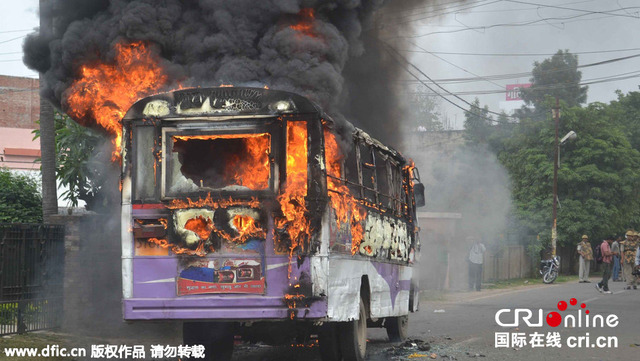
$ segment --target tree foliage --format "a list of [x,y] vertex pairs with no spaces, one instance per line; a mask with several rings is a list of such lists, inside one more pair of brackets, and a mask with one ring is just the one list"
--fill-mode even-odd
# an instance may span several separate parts
[[[582,234],[586,233],[597,239],[620,232],[627,228],[640,226],[640,203],[638,199],[640,188],[640,152],[633,147],[627,136],[628,131],[625,126],[612,122],[612,115],[616,114],[615,106],[598,103],[594,103],[584,108],[568,107],[563,103],[559,132],[561,136],[572,130],[578,134],[578,139],[561,146],[561,159],[558,177],[558,231],[560,243],[573,242]],[[547,121],[524,119],[513,129],[513,133],[503,141],[504,149],[497,154],[500,161],[506,168],[510,176],[516,217],[530,233],[540,235],[542,239],[550,239],[554,150],[554,124],[549,114]]]
[[0,223],[38,223],[42,221],[42,198],[39,189],[38,182],[33,178],[23,174],[14,173],[4,168],[0,168]]
[[545,107],[545,102],[547,97],[556,98],[561,100],[570,107],[577,106],[586,102],[587,96],[587,86],[580,86],[582,74],[578,70],[578,57],[567,50],[560,50],[550,58],[540,62],[536,61],[532,70],[531,87],[522,90],[522,97],[527,105],[533,105],[537,111],[542,111]]
[[443,130],[441,106],[436,95],[420,85],[409,97],[407,107],[409,111],[407,118],[409,118],[411,123],[410,125],[412,130],[419,128],[422,128],[427,131],[436,131]]
[[[81,126],[64,114],[56,111],[54,116],[56,135],[56,161],[57,167],[56,176],[60,183],[68,189],[59,196],[74,206],[78,206],[79,199],[85,201],[89,210],[95,208],[96,197],[105,183],[105,175],[103,170],[105,166],[101,160],[108,162],[108,158],[103,159],[97,154],[100,150],[100,146],[105,142],[105,138],[89,128]],[[36,129],[36,138],[40,135]]]
[[544,241],[549,241],[552,219],[553,166],[555,153],[555,131],[550,109],[555,106],[555,97],[559,97],[562,109],[559,125],[559,137],[573,130],[578,134],[578,138],[561,146],[558,179],[558,240],[560,244],[574,243],[582,234],[588,234],[591,239],[602,239],[607,236],[622,233],[626,228],[640,228],[640,92],[618,93],[618,99],[609,104],[593,103],[585,107],[580,106],[586,99],[587,88],[579,85],[581,79],[576,56],[561,50],[551,58],[534,64],[532,87],[523,91],[523,97],[528,105],[533,105],[534,109],[525,108],[518,112],[519,121],[514,124],[501,121],[489,122],[487,108],[482,108],[477,100],[466,114],[465,137],[471,144],[488,144],[510,176],[513,217],[518,228]]

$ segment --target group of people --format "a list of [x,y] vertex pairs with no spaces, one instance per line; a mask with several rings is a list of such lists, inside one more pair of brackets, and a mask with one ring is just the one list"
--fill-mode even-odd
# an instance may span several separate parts
[[633,274],[635,269],[640,267],[640,234],[632,229],[626,232],[624,241],[621,237],[608,237],[599,244],[592,248],[587,235],[583,235],[581,241],[577,246],[577,251],[580,256],[579,265],[579,283],[589,283],[589,278],[590,265],[595,257],[594,252],[600,254],[603,271],[603,279],[594,286],[601,293],[611,294],[608,283],[610,277],[615,282],[621,281],[626,282],[625,289],[637,289],[638,281],[638,277]]

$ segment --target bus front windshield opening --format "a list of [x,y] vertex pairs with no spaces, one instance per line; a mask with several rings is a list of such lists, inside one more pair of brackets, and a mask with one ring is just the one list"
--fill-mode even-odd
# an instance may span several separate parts
[[263,190],[269,188],[270,172],[270,157],[271,141],[269,133],[260,133],[256,134],[226,134],[204,135],[172,135],[171,140],[171,153],[169,157],[167,184],[167,190],[170,195],[176,195],[203,190]]

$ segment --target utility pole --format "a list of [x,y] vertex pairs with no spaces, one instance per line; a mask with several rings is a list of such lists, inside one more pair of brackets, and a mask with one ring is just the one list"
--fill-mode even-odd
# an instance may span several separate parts
[[555,149],[554,164],[553,187],[552,218],[553,216],[551,235],[552,257],[556,256],[557,234],[557,192],[559,157],[559,119],[560,113],[559,100],[556,96],[556,105],[553,109],[553,115],[555,126],[555,143],[554,141]]
[[[41,72],[39,76],[40,98],[40,139],[41,161],[42,191],[42,199],[43,219],[46,224],[50,221],[50,216],[58,214],[57,195],[56,172],[55,133],[54,113],[52,104],[42,96],[44,84],[44,78]],[[48,35],[52,33],[53,29],[52,19],[47,16],[47,12],[42,10],[46,7],[46,0],[39,0],[40,27],[39,30],[41,34]]]

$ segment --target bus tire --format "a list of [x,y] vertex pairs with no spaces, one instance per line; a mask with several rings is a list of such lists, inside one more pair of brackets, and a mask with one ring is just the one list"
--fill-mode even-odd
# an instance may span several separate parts
[[385,326],[389,340],[389,341],[394,342],[402,342],[407,338],[408,334],[408,317],[406,314],[405,316],[393,317],[389,317],[385,319]]
[[360,298],[359,319],[347,322],[341,322],[338,327],[338,331],[340,348],[344,361],[363,361],[366,355],[367,339],[367,316],[365,306],[363,300]]
[[339,344],[338,339],[338,335],[337,328],[335,323],[325,322],[321,327],[318,333],[319,349],[320,355],[322,361],[342,361],[342,355]]
[[232,357],[234,345],[234,334],[232,324],[227,323],[207,322],[183,322],[183,345],[203,345],[205,348],[205,358],[197,360],[212,361],[230,361]]

